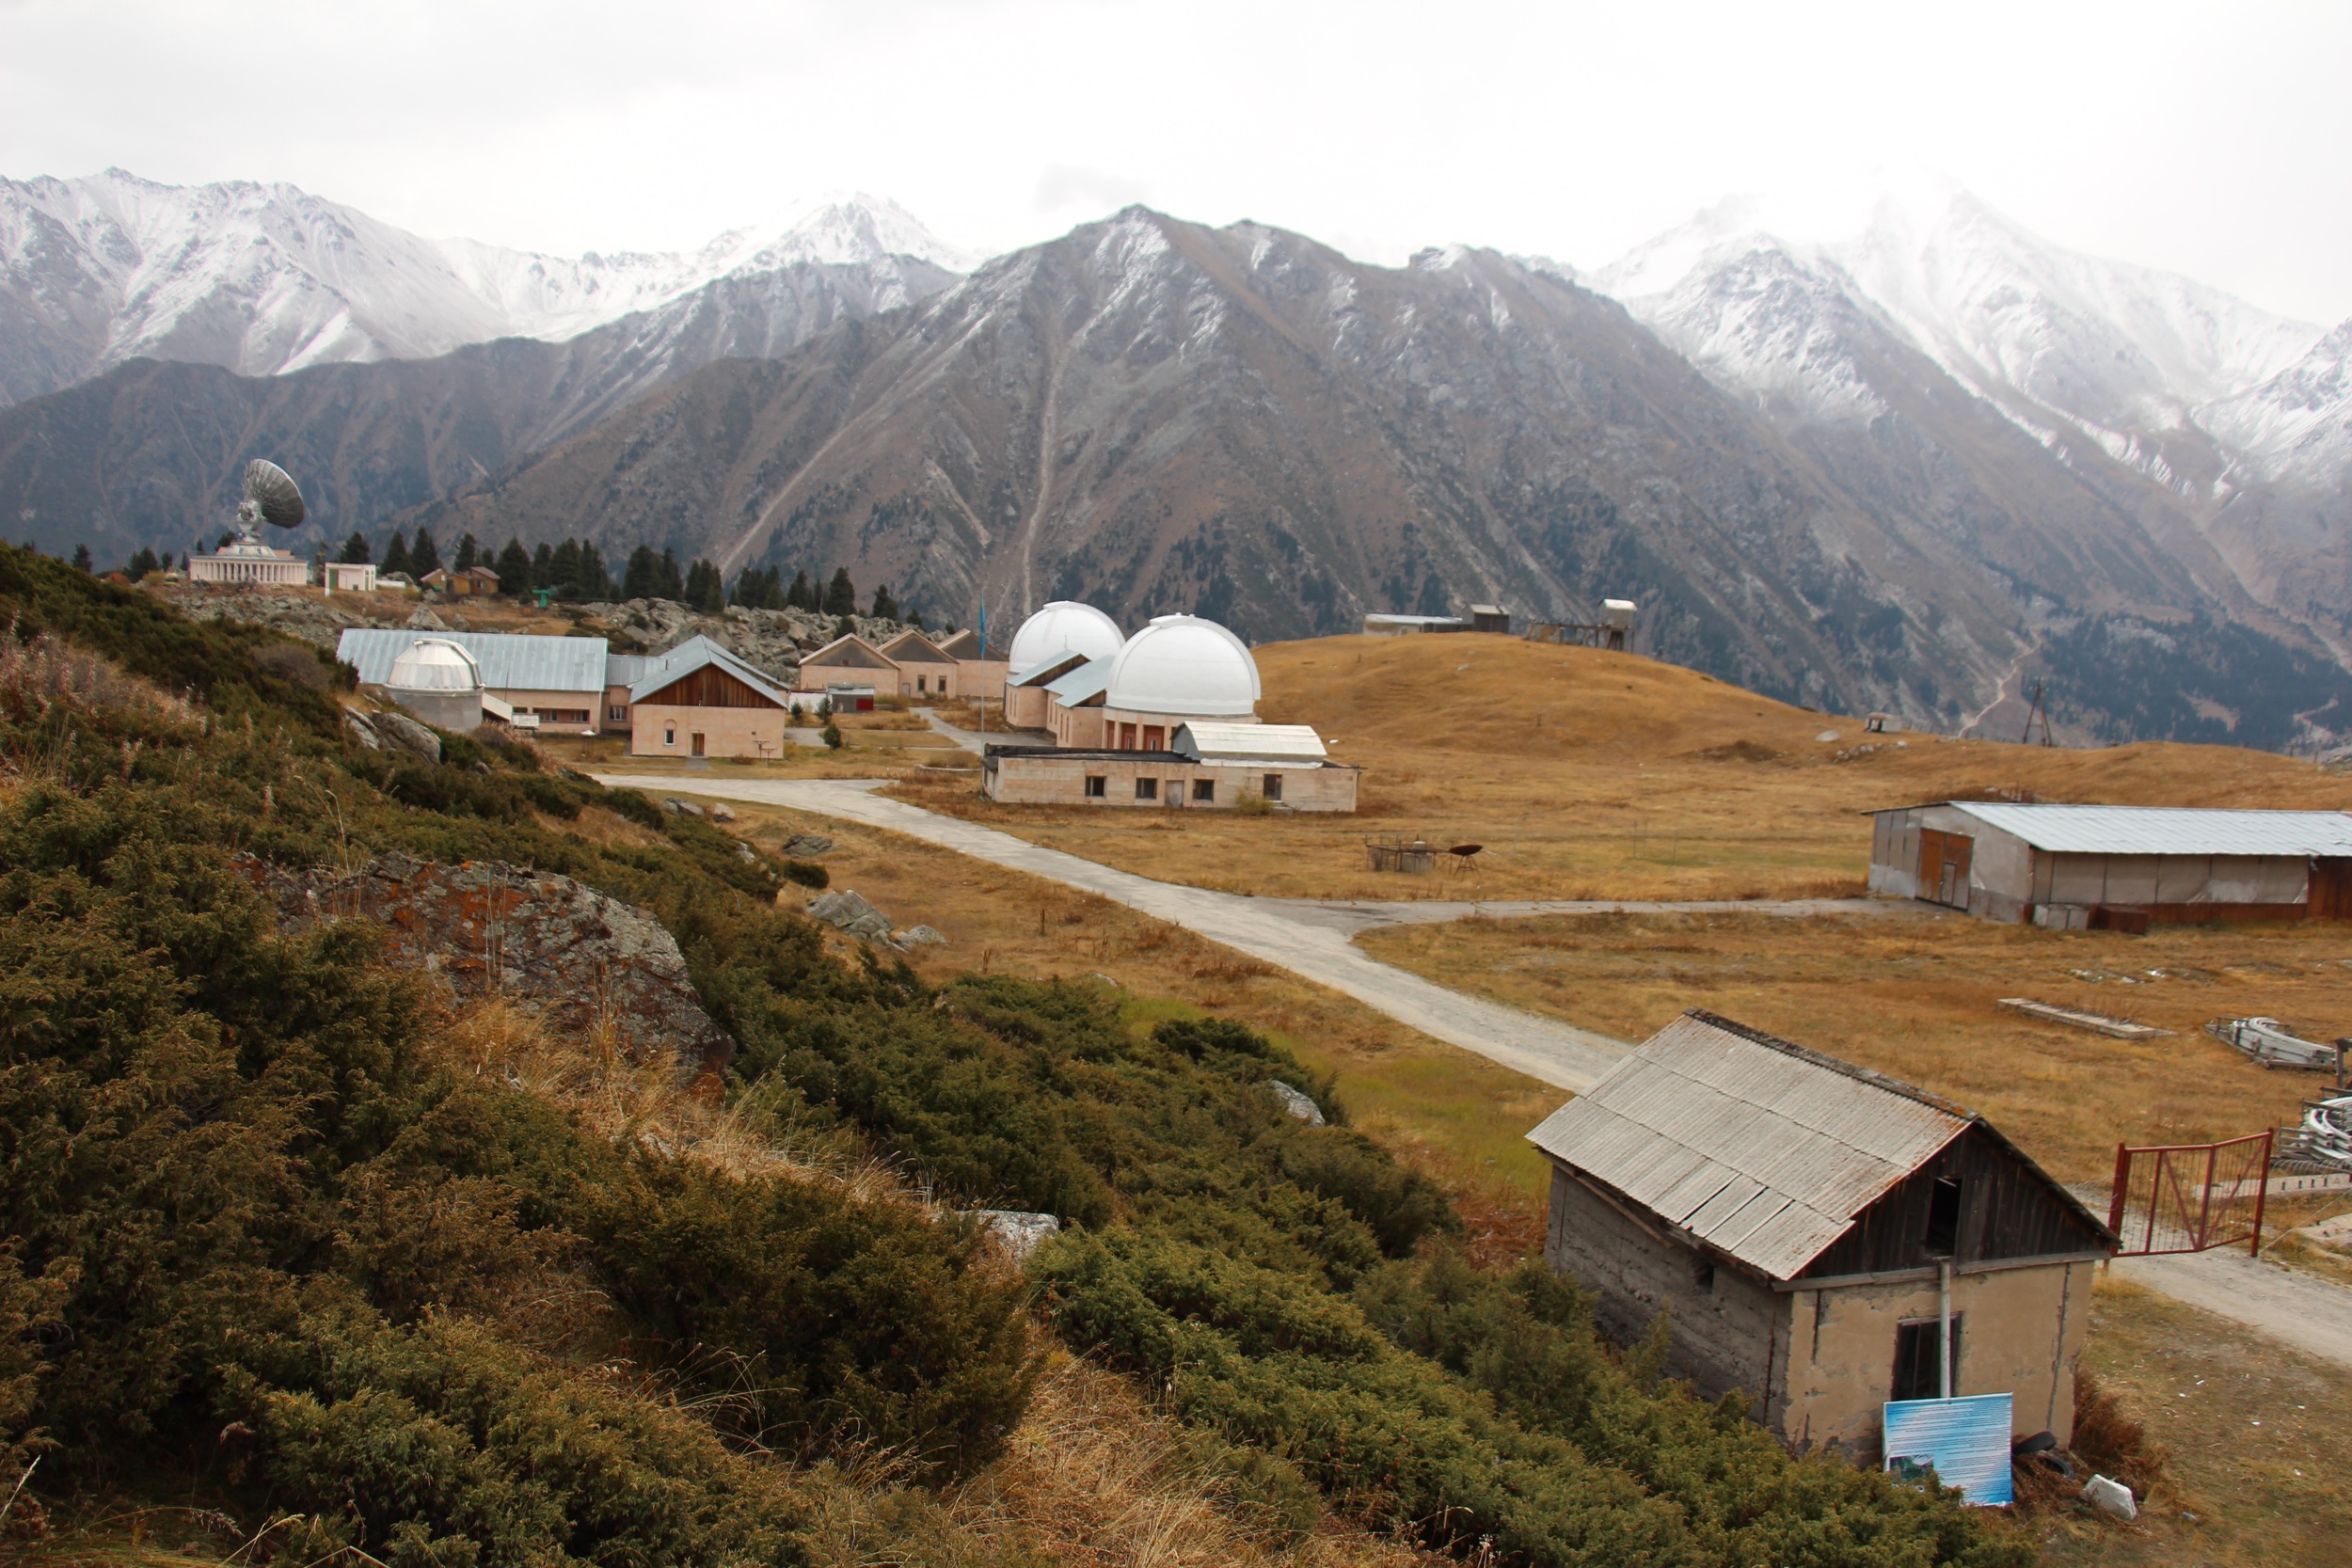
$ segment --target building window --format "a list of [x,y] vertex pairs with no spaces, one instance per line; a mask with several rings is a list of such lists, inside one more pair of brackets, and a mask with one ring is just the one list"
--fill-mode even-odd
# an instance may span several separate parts
[[1215,781],[1210,779],[1194,779],[1191,787],[1191,799],[1197,802],[1213,802],[1215,799]]
[[628,714],[627,706],[617,705],[610,705],[608,709],[609,717],[609,721],[616,723],[625,721]]
[[1150,778],[1137,778],[1135,783],[1135,796],[1137,800],[1153,800],[1157,799],[1158,780]]
[[1263,777],[1262,795],[1266,800],[1279,802],[1282,799],[1282,785],[1283,776],[1278,773],[1268,773]]
[[928,677],[919,674],[916,678],[916,690],[918,694],[928,694]]
[[1956,1254],[1963,1209],[1963,1187],[1961,1181],[1946,1179],[1936,1180],[1932,1186],[1923,1249],[1931,1258],[1950,1258]]
[[1106,794],[1106,776],[1099,775],[1087,775],[1084,780],[1084,795],[1089,799],[1104,799]]
[[1120,735],[1118,749],[1128,750],[1136,750],[1136,725],[1130,723],[1122,723],[1118,726]]
[[[1899,1401],[1941,1398],[1937,1366],[1937,1352],[1940,1334],[1939,1319],[1928,1319],[1899,1323],[1890,1398]],[[1950,1390],[1955,1397],[1961,1393],[1960,1372],[1963,1315],[1956,1312],[1951,1319]]]
[[1164,748],[1164,726],[1147,725],[1142,729],[1142,749],[1155,752]]
[[675,724],[665,725],[664,744],[668,746],[675,746],[676,742],[676,732]]

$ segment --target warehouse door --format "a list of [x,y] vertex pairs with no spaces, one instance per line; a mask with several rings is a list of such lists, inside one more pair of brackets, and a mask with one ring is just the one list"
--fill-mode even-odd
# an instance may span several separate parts
[[2352,859],[2334,857],[2313,858],[2311,868],[2307,917],[2313,920],[2338,921],[2352,920]]
[[1925,900],[1964,910],[1968,905],[1969,876],[1973,853],[1973,840],[1970,836],[1922,828],[1919,834],[1918,896]]

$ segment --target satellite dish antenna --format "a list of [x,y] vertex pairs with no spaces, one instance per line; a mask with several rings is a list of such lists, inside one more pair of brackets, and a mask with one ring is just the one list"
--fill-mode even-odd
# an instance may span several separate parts
[[244,468],[242,483],[244,499],[237,511],[238,523],[245,542],[254,542],[258,525],[263,522],[287,530],[300,526],[307,515],[303,498],[294,479],[275,463],[256,458]]

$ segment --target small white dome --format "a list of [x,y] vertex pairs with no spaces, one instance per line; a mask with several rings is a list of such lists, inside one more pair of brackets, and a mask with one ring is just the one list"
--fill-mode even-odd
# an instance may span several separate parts
[[1053,601],[1026,619],[1013,637],[1007,664],[1011,674],[1019,674],[1063,652],[1077,652],[1091,659],[1108,657],[1118,653],[1125,638],[1113,619],[1090,605],[1073,601]]
[[1157,617],[1121,646],[1111,668],[1104,702],[1109,708],[1165,714],[1230,717],[1252,715],[1262,692],[1259,673],[1248,647],[1223,625],[1189,614]]
[[393,663],[387,685],[399,690],[471,691],[483,686],[478,663],[464,647],[443,639],[419,638],[398,655]]

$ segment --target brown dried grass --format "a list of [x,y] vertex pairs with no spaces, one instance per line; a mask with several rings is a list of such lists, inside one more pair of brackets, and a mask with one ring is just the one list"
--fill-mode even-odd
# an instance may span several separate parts
[[109,659],[45,632],[21,641],[13,620],[0,639],[0,689],[22,710],[43,712],[59,704],[89,710],[107,707],[129,710],[168,723],[195,723],[200,716],[199,707],[184,696],[176,696],[145,680],[126,673]]

